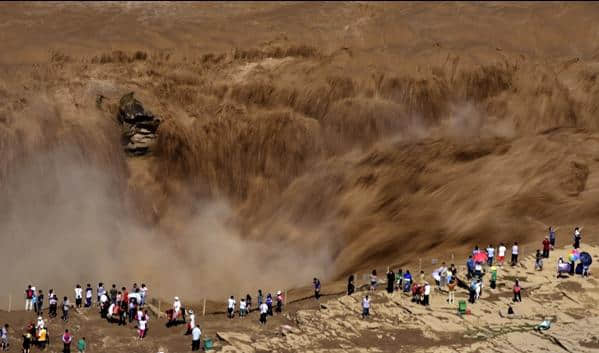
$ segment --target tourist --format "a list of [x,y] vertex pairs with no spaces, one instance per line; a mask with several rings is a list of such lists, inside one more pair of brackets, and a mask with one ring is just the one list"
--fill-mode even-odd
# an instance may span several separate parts
[[112,284],[110,291],[109,290],[110,299],[112,303],[116,303],[118,294],[118,291],[116,287],[116,284]]
[[87,308],[91,307],[92,303],[93,291],[90,284],[87,284],[86,289],[86,298],[85,307]]
[[87,346],[86,342],[86,338],[84,337],[83,337],[78,341],[77,345],[78,353],[85,353]]
[[177,321],[179,316],[181,313],[182,304],[178,296],[174,297],[174,300],[172,308],[173,308],[172,321],[175,322]]
[[240,300],[239,307],[239,314],[240,318],[242,318],[246,316],[247,312],[247,305],[245,300],[246,299],[242,297]]
[[490,281],[490,285],[491,289],[495,289],[496,288],[497,272],[497,268],[494,264],[490,269],[491,276]]
[[513,246],[512,247],[511,266],[513,266],[517,265],[518,261],[518,257],[519,251],[518,242],[514,242]]
[[23,344],[22,342],[23,353],[30,353],[31,344],[33,339],[33,336],[31,335],[32,334],[28,332],[23,335]]
[[190,335],[192,334],[192,330],[194,329],[196,325],[195,320],[195,315],[193,311],[194,310],[188,310],[189,321],[187,330],[185,334],[186,335]]
[[556,232],[557,228],[553,229],[550,225],[549,230],[549,237],[551,249],[552,250],[554,249],[556,241]]
[[371,273],[370,276],[370,290],[374,292],[376,289],[378,282],[377,273],[375,268]]
[[502,266],[503,268],[505,257],[505,256],[507,249],[503,243],[500,243],[499,247],[498,248],[498,260],[497,260],[501,268]]
[[76,308],[81,308],[82,305],[83,291],[80,285],[81,284],[77,284],[74,290],[75,292],[75,302]]
[[105,290],[102,282],[99,282],[97,288],[97,301],[101,305],[102,305],[101,300],[102,295],[104,295],[106,294],[106,290]]
[[64,346],[63,351],[65,353],[70,353],[70,349],[71,343],[73,338],[68,329],[67,328],[62,336],[62,341]]
[[266,299],[266,303],[268,308],[268,312],[267,312],[269,316],[273,316],[273,311],[272,306],[273,308],[273,302],[271,293],[268,293]]
[[249,314],[251,310],[252,298],[249,293],[246,295],[246,299],[247,313]]
[[412,281],[413,280],[409,270],[406,270],[406,271],[403,278],[404,286],[404,292],[408,293],[409,292],[410,292]]
[[470,279],[473,277],[474,271],[474,265],[475,267],[474,261],[472,257],[472,255],[470,255],[466,263],[467,271],[467,278]]
[[58,300],[57,296],[54,292],[52,288],[51,290],[50,288],[48,297],[49,305],[49,317],[53,318],[57,316],[57,312]]
[[199,325],[197,325],[193,328],[192,333],[192,351],[196,351],[200,350],[201,336],[201,331]]
[[363,298],[362,303],[362,318],[364,319],[369,316],[370,302],[369,296],[367,295]]
[[138,321],[138,334],[139,334],[138,338],[139,340],[143,340],[145,337],[148,323],[147,318],[144,314],[141,319],[141,320]]
[[10,325],[6,324],[0,329],[0,346],[3,352],[5,352],[9,350],[9,326]]
[[428,306],[430,303],[430,299],[431,287],[428,281],[425,281],[424,284],[424,297],[423,304],[424,306]]
[[38,331],[37,342],[40,349],[40,350],[44,350],[47,343],[48,336],[47,329],[44,327]]
[[104,290],[101,295],[99,299],[99,303],[100,309],[101,318],[106,319],[107,317],[109,302],[108,296],[106,294]]
[[34,291],[31,285],[28,285],[27,289],[25,291],[25,311],[31,311],[33,310],[32,299],[33,301]]
[[521,296],[521,288],[518,280],[515,280],[515,283],[513,287],[514,298],[513,299],[514,302],[520,302],[522,301]]
[[258,305],[259,307],[262,303],[263,305],[263,294],[261,289],[259,289],[258,292],[257,299]]
[[230,296],[228,300],[227,309],[227,315],[229,319],[232,319],[234,316],[235,306],[236,302],[234,298],[234,296]]
[[313,280],[314,294],[314,296],[318,301],[320,297],[321,284],[319,279],[315,278]]
[[348,280],[347,291],[347,295],[352,295],[355,291],[354,279],[354,275],[353,274],[349,276]]
[[488,247],[486,250],[488,259],[487,260],[487,264],[488,266],[492,266],[493,265],[495,250],[494,246],[491,244],[490,243]]
[[276,304],[276,311],[277,313],[281,313],[282,312],[283,300],[282,292],[281,291],[277,291]]
[[544,250],[542,255],[541,252],[538,248],[536,251],[535,260],[535,270],[540,271],[542,270],[543,264]]
[[440,279],[438,287],[441,289],[445,288],[448,282],[448,269],[445,262],[442,262],[440,273],[439,271]]
[[580,247],[580,243],[582,236],[581,232],[582,228],[576,227],[574,231],[574,249],[579,249]]
[[476,291],[477,283],[476,279],[472,279],[469,286],[469,302],[473,304],[476,302]]
[[390,268],[389,271],[387,273],[387,291],[390,295],[391,294],[395,291],[394,290],[395,275],[394,273]]
[[403,272],[401,268],[398,270],[395,275],[396,287],[395,289],[400,292],[403,288],[402,289]]
[[147,286],[143,283],[142,282],[141,287],[139,292],[140,294],[140,300],[139,305],[143,307],[144,306],[145,306],[147,295],[148,297],[148,290]]
[[267,321],[268,307],[266,303],[262,303],[259,305],[260,317],[260,324],[264,325]]
[[44,297],[43,292],[41,289],[38,291],[37,300],[37,306],[35,309],[36,313],[38,316],[42,315],[43,311],[43,305]]
[[68,299],[66,296],[63,298],[62,309],[63,314],[62,316],[62,320],[66,322],[68,321],[69,308],[70,304]]
[[545,237],[542,243],[543,247],[542,257],[544,258],[548,258],[551,246],[551,244],[548,236],[545,236]]
[[447,286],[448,288],[448,297],[447,302],[451,304],[453,304],[454,303],[455,295],[456,280],[452,277]]

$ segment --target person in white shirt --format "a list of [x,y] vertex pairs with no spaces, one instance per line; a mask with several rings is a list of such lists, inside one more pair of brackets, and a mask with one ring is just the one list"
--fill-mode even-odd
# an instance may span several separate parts
[[97,290],[97,298],[99,303],[101,300],[101,296],[106,292],[103,286],[103,284],[101,281],[98,285]]
[[247,313],[246,302],[244,298],[242,298],[240,299],[239,310],[240,316],[241,318],[245,317]]
[[503,243],[500,243],[500,245],[498,248],[498,258],[497,260],[500,266],[503,267],[505,256],[507,249]]
[[141,296],[140,301],[140,305],[144,306],[147,296],[148,289],[145,284],[142,283],[140,292]]
[[92,303],[93,291],[90,284],[87,284],[86,291],[86,301],[85,306],[86,308],[91,307]]
[[82,304],[83,293],[83,289],[81,288],[80,284],[77,284],[75,290],[75,300],[76,306],[77,308],[81,308]]
[[200,349],[201,337],[201,331],[198,324],[193,328],[192,333],[192,351],[197,351]]
[[107,316],[108,308],[108,304],[109,300],[107,295],[106,294],[102,294],[100,297],[99,301],[100,305],[101,315],[102,318],[106,318]]
[[518,262],[518,254],[519,250],[518,246],[518,242],[514,242],[514,244],[512,247],[512,253],[511,262],[511,266],[515,266]]
[[428,306],[430,303],[430,299],[431,287],[429,283],[427,282],[425,282],[424,291],[424,297],[423,304],[424,306]]
[[362,317],[363,319],[369,316],[370,300],[368,295],[367,295],[363,298],[362,303],[362,309],[363,309],[362,313]]
[[493,264],[495,252],[495,249],[492,244],[489,244],[488,248],[486,249],[488,258],[487,261],[488,266],[492,266]]
[[192,331],[195,327],[195,315],[193,311],[189,309],[188,314],[189,318],[190,322],[189,321],[187,332],[186,331],[185,335],[191,335],[192,333]]
[[265,324],[266,324],[268,309],[268,305],[264,302],[259,305],[260,317],[260,323],[264,325]]
[[147,328],[147,321],[145,317],[145,316],[142,315],[142,319],[138,321],[138,330],[139,336],[137,337],[141,340],[145,337],[145,333]]
[[236,302],[233,295],[228,300],[228,318],[231,319],[234,317],[235,306]]
[[39,330],[45,327],[45,323],[42,317],[40,316],[37,318],[36,329]]
[[178,296],[176,297],[174,297],[173,308],[172,321],[176,321],[178,319],[182,305],[180,300]]
[[107,319],[110,323],[114,318],[113,317],[115,307],[115,303],[111,303],[108,309],[107,315]]

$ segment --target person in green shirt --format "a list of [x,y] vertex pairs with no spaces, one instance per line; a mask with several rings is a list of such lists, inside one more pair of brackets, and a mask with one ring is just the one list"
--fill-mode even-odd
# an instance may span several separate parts
[[490,269],[491,273],[490,286],[493,290],[494,289],[496,288],[497,272],[497,269],[495,265],[492,265]]
[[83,337],[78,341],[77,348],[79,353],[85,353],[86,347],[87,346],[86,343],[85,337]]

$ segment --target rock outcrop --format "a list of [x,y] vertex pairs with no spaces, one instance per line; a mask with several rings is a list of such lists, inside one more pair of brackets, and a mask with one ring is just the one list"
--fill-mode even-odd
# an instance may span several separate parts
[[155,143],[157,130],[162,120],[144,108],[141,102],[134,97],[134,93],[132,92],[123,96],[120,100],[118,113],[117,117],[123,128],[123,143],[126,152],[134,156],[144,155],[149,152]]

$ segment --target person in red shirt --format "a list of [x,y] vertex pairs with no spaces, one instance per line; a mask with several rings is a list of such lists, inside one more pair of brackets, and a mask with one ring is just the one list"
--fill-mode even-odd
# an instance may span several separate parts
[[542,256],[545,258],[548,258],[551,246],[551,244],[548,236],[545,236],[545,237],[542,243],[543,245],[543,252]]

